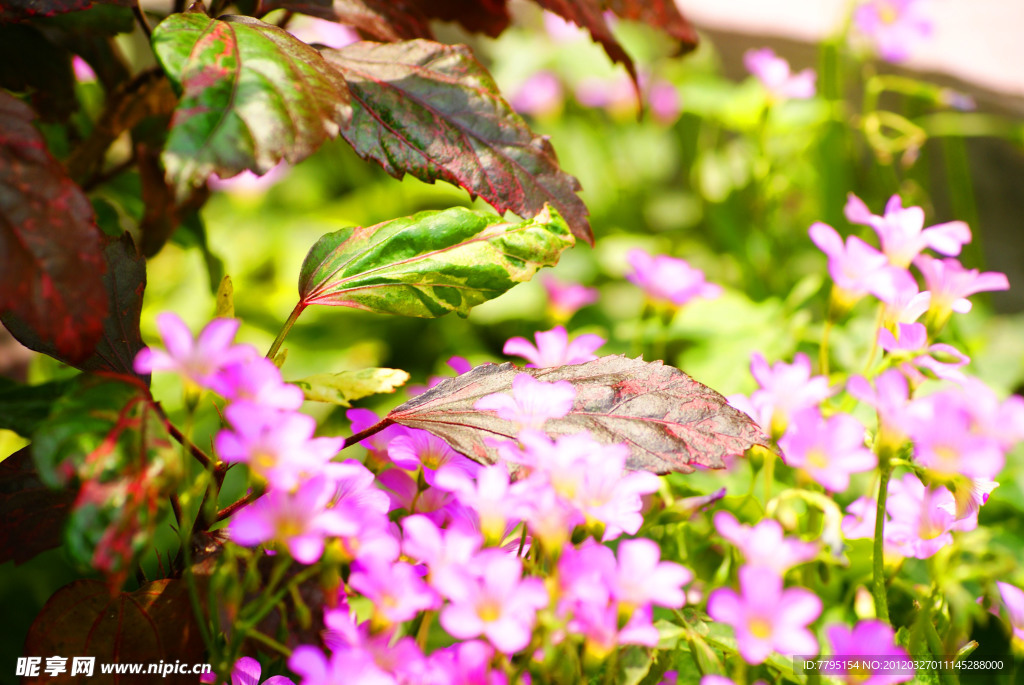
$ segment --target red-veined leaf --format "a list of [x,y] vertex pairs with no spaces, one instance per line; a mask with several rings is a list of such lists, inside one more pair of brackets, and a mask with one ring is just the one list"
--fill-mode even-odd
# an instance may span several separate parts
[[427,15],[413,3],[405,0],[272,0],[262,2],[261,9],[268,11],[279,8],[349,25],[369,37],[388,42],[417,38],[433,38]]
[[346,83],[326,62],[319,53],[281,28],[248,17],[232,16],[214,20],[199,12],[172,15],[159,24],[153,32],[153,48],[170,79],[182,92],[163,155],[165,169],[180,198],[186,196],[190,188],[203,184],[212,172],[225,179],[248,169],[262,175],[283,159],[293,164],[305,158],[327,139],[335,136],[348,117]]
[[483,198],[501,212],[510,210],[525,217],[537,215],[546,203],[555,207],[580,239],[593,242],[586,208],[578,196],[579,181],[559,168],[555,152],[546,137],[536,135],[502,98],[492,77],[465,46],[448,46],[422,39],[393,44],[357,43],[340,50],[322,50],[322,54],[347,80],[351,97],[352,119],[341,133],[361,157],[377,161],[389,174],[401,179],[407,172],[428,183],[443,179]]
[[530,279],[539,268],[556,265],[562,251],[575,244],[567,225],[556,212],[546,207],[536,218],[511,224],[496,216],[461,208],[426,212],[368,227],[351,227],[324,236],[313,246],[302,265],[299,284],[300,307],[317,304],[352,307],[376,312],[421,317],[438,317],[453,311],[465,317],[472,307],[501,295],[516,284]]
[[663,473],[692,471],[694,464],[709,468],[724,468],[724,456],[740,455],[753,445],[769,445],[769,440],[750,417],[728,405],[724,397],[671,366],[618,356],[608,356],[586,363],[552,368],[522,369],[509,363],[481,365],[462,375],[447,380],[393,410],[386,418],[387,422],[430,431],[447,441],[454,449],[481,463],[494,463],[498,452],[488,440],[516,438],[518,426],[489,412],[473,409],[477,400],[494,393],[510,393],[513,379],[523,372],[545,382],[569,381],[577,392],[573,410],[564,418],[547,420],[545,431],[554,436],[588,431],[599,443],[626,443],[632,451],[626,468]]
[[0,5],[0,22],[8,22],[21,21],[38,17],[47,17],[72,12],[86,10],[98,4],[109,4],[129,7],[133,4],[132,0],[4,0]]

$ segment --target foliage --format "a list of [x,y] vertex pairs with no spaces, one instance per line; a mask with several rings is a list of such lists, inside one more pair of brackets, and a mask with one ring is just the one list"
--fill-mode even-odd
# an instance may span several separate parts
[[[825,41],[820,70],[795,73],[768,49],[747,54],[752,78],[737,84],[721,78],[708,47],[685,59],[698,37],[672,1],[539,0],[519,18],[505,2],[334,0],[196,3],[159,16],[133,3],[44,0],[0,9],[0,57],[22,51],[37,57],[24,70],[0,69],[0,320],[35,356],[28,385],[0,379],[0,539],[12,588],[32,577],[34,607],[9,601],[28,636],[22,656],[87,655],[109,662],[208,661],[218,681],[319,682],[673,682],[856,682],[864,673],[811,674],[793,655],[949,659],[957,668],[910,667],[894,680],[973,682],[967,669],[993,657],[1005,663],[988,681],[1012,682],[1020,663],[1021,433],[1024,371],[1013,317],[993,317],[975,293],[1008,288],[1004,275],[967,270],[981,258],[963,221],[925,227],[925,216],[978,220],[963,158],[964,130],[1022,140],[1020,123],[970,111],[965,96],[920,80],[875,71],[871,55],[900,60],[923,35],[915,0],[883,22],[870,1],[852,14],[854,38]],[[446,357],[456,376],[432,376]],[[496,364],[501,352],[532,362]],[[561,281],[534,275],[557,265]],[[926,167],[945,167],[945,185]]]

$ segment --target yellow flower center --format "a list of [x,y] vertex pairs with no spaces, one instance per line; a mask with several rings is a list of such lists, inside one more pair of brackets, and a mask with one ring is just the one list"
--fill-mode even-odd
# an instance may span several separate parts
[[477,612],[480,619],[487,623],[495,621],[501,616],[501,606],[496,600],[485,600],[478,608]]
[[762,618],[754,618],[750,621],[749,630],[753,636],[759,639],[766,639],[770,637],[772,633],[772,626],[770,622]]

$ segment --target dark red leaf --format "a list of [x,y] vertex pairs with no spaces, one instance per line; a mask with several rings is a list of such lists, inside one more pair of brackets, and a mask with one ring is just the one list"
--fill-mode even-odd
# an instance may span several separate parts
[[10,22],[19,21],[36,17],[47,17],[55,15],[86,10],[97,4],[109,4],[129,7],[133,4],[132,0],[4,0],[0,5],[0,22]]
[[492,37],[497,37],[509,26],[510,18],[505,0],[415,0],[425,14],[432,18],[459,23],[468,30],[485,34]]
[[393,44],[357,43],[340,50],[322,50],[323,56],[346,78],[351,96],[352,117],[341,133],[361,157],[378,162],[389,174],[401,179],[407,172],[428,183],[440,179],[459,185],[493,205],[500,212],[511,211],[530,218],[541,212],[546,202],[554,206],[567,222],[575,236],[592,243],[593,238],[584,204],[576,194],[580,187],[576,179],[559,168],[555,153],[546,137],[535,135],[501,96],[491,76],[465,46],[449,46],[421,39]]
[[[32,106],[41,118],[47,121],[65,121],[77,108],[78,104],[74,89],[75,81],[72,69],[71,54],[65,49],[48,40],[36,27],[22,24],[0,25],[0,88],[30,94]],[[24,55],[33,55],[31,60],[24,59]]]
[[[127,676],[101,675],[100,664],[133,663],[154,664],[179,662],[190,665],[204,662],[204,645],[191,608],[187,587],[185,581],[164,579],[149,583],[132,592],[112,594],[105,583],[94,580],[78,580],[60,589],[51,597],[31,627],[25,644],[24,655],[47,658],[57,655],[68,658],[68,671],[56,678],[43,674],[38,678],[26,679],[25,684],[94,682],[121,685],[129,683],[197,683],[199,677],[193,673],[183,674]],[[76,656],[96,657],[93,678],[70,677],[71,658]]]
[[687,52],[695,48],[698,40],[696,32],[680,13],[672,0],[534,0],[542,7],[588,30],[596,42],[600,43],[612,60],[623,64],[633,79],[637,78],[634,63],[615,37],[603,13],[609,10],[620,17],[649,24],[664,31],[680,42],[680,52]]
[[587,363],[551,368],[521,369],[509,363],[500,365],[486,364],[442,383],[393,410],[385,420],[414,428],[425,429],[446,440],[454,449],[481,463],[495,463],[497,452],[487,439],[514,439],[518,431],[516,424],[498,417],[492,412],[473,409],[475,402],[486,395],[511,392],[513,378],[524,372],[544,382],[569,381],[576,388],[576,402],[568,416],[546,422],[545,431],[554,436],[588,431],[600,443],[626,442],[632,452],[626,468],[663,473],[692,471],[694,464],[710,468],[724,468],[724,456],[740,455],[753,444],[769,445],[769,440],[750,417],[728,405],[724,397],[671,366],[618,356],[608,356]]
[[403,0],[271,0],[262,3],[261,9],[268,11],[280,8],[350,25],[366,36],[388,42],[418,38],[433,38],[427,16],[416,3]]
[[12,334],[25,346],[64,361],[86,371],[112,371],[129,375],[134,374],[133,364],[134,358],[144,345],[140,330],[140,322],[143,294],[146,284],[146,264],[128,233],[117,239],[107,239],[103,254],[105,269],[102,279],[105,296],[104,310],[108,314],[103,318],[101,337],[90,354],[85,358],[77,361],[66,355],[51,341],[42,338],[21,321],[13,318],[4,318],[4,322]]
[[108,309],[102,278],[104,270],[100,230],[96,227],[92,207],[84,193],[67,177],[59,163],[50,155],[40,134],[32,125],[33,114],[30,108],[5,92],[0,91],[0,316],[6,325],[13,321],[72,362],[81,362],[92,354],[103,331],[103,321]]
[[21,564],[42,552],[60,545],[63,528],[76,494],[69,490],[54,490],[45,486],[40,479],[33,463],[30,448],[24,448],[0,462],[0,563],[13,560],[15,564]]

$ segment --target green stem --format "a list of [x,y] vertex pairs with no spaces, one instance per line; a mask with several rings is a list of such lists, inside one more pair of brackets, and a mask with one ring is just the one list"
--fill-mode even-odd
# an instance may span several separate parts
[[301,300],[294,308],[275,339],[272,344],[266,356],[273,361],[285,339],[298,318],[304,310],[306,306]]
[[255,640],[271,648],[287,657],[291,657],[292,650],[286,646],[261,632],[256,630],[250,630],[247,635],[248,638]]
[[830,334],[833,324],[831,314],[832,305],[830,303],[830,312],[824,324],[821,345],[819,349],[819,363],[821,370],[821,374],[827,378],[829,375],[829,348]]
[[[941,661],[945,659],[945,651],[932,619],[932,611],[930,606],[922,623],[925,638],[932,655],[936,660]],[[943,685],[959,685],[959,679],[954,671],[942,667],[934,668],[936,674]]]
[[873,554],[873,586],[872,590],[877,618],[884,621],[889,622],[889,614],[884,566],[884,526],[888,485],[893,467],[886,451],[879,456],[880,479],[877,502]]

